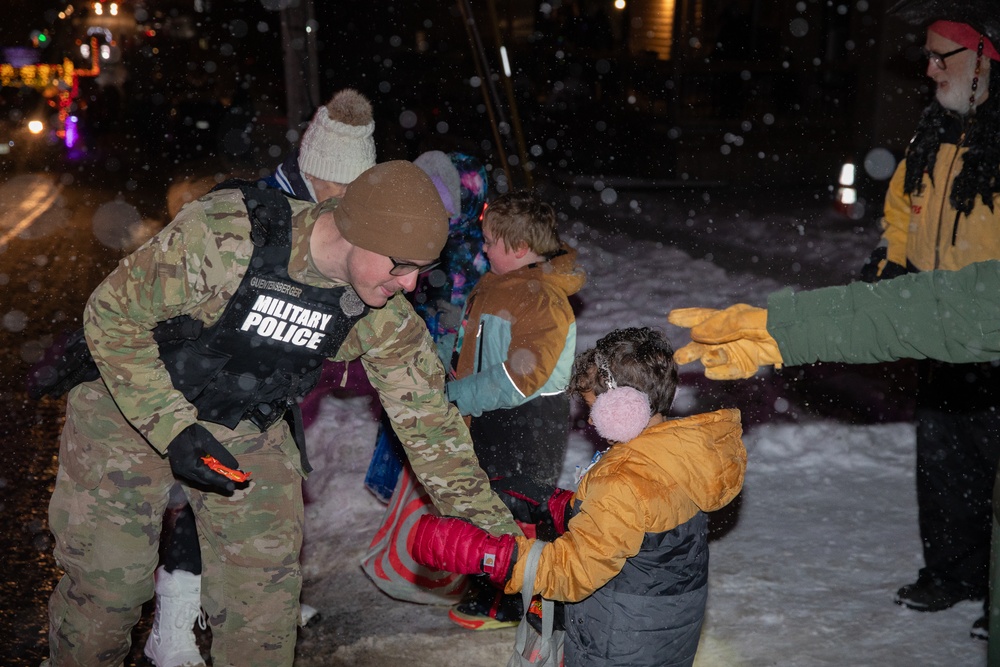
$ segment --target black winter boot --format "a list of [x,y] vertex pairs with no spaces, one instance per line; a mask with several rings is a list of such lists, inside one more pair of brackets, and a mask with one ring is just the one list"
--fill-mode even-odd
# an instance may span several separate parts
[[964,600],[976,600],[985,598],[985,592],[980,592],[968,586],[943,581],[934,576],[921,573],[915,583],[904,586],[898,590],[894,599],[895,603],[917,611],[935,612],[947,609]]

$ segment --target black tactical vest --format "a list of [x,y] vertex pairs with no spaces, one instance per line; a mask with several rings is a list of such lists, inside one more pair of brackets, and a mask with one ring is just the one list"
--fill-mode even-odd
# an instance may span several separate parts
[[[287,272],[291,246],[291,209],[281,191],[261,189],[254,184],[241,184],[250,218],[254,251],[246,273],[219,321],[191,338],[172,338],[159,342],[160,355],[169,372],[173,385],[197,408],[199,419],[233,428],[242,420],[249,420],[263,431],[282,417],[286,409],[311,390],[318,381],[323,360],[335,354],[354,325],[369,311],[351,287],[325,288],[311,287],[290,279]],[[173,320],[160,326],[177,326]]]

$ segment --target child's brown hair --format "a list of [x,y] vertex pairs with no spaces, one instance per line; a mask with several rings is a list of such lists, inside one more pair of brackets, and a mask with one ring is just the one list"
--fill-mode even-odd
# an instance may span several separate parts
[[502,241],[508,249],[514,249],[524,244],[533,252],[546,257],[554,255],[560,248],[561,243],[556,227],[556,216],[554,208],[531,193],[524,191],[516,191],[501,195],[489,203],[484,215],[482,227],[495,237],[495,241]]
[[595,347],[582,352],[576,357],[570,382],[570,391],[576,394],[582,394],[589,391],[599,395],[607,391],[612,377],[617,387],[628,386],[647,394],[652,413],[667,414],[673,402],[678,381],[678,374],[673,347],[662,333],[650,327],[616,329],[597,341]]

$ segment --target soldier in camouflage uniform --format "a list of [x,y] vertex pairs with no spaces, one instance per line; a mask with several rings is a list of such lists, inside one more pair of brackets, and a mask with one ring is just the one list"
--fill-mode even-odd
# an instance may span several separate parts
[[[426,327],[400,292],[413,289],[418,271],[435,260],[447,235],[447,218],[432,181],[408,161],[373,166],[352,183],[343,199],[314,204],[289,200],[287,264],[268,268],[285,279],[263,280],[255,277],[259,229],[251,223],[245,189],[219,190],[186,207],[168,227],[121,263],[92,294],[85,311],[85,336],[103,377],[71,390],[60,448],[60,467],[50,505],[50,526],[56,538],[55,555],[65,572],[50,600],[50,665],[120,665],[128,652],[129,635],[153,589],[161,522],[175,476],[181,479],[197,519],[203,559],[202,603],[213,633],[213,665],[292,665],[301,579],[299,563],[303,521],[302,480],[306,472],[288,423],[281,418],[262,429],[248,418],[226,421],[227,402],[256,400],[241,394],[264,390],[277,375],[262,380],[247,370],[223,391],[212,392],[216,376],[198,398],[179,380],[197,372],[208,357],[167,354],[153,332],[163,322],[188,315],[211,332],[226,322],[249,289],[252,310],[240,313],[231,333],[244,343],[228,350],[234,360],[250,358],[280,338],[323,351],[322,338],[332,337],[338,316],[353,324],[329,357],[341,361],[360,358],[404,446],[413,469],[442,515],[463,517],[495,534],[519,532],[508,511],[494,494],[477,462],[465,423],[444,395],[444,373]],[[342,313],[330,316],[293,304],[297,292],[325,295],[338,288]],[[207,468],[200,458],[206,454],[253,473],[251,481],[238,485]],[[310,388],[294,381],[286,393],[300,395]],[[291,305],[283,311],[272,306],[285,299]]]

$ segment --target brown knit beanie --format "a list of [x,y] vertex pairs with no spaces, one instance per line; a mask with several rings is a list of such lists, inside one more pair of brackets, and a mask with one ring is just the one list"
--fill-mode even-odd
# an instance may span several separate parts
[[448,216],[434,183],[420,168],[407,161],[392,161],[374,165],[350,183],[334,214],[337,226],[344,238],[352,244],[375,253],[393,258],[430,262],[437,259],[445,244],[448,232]]

